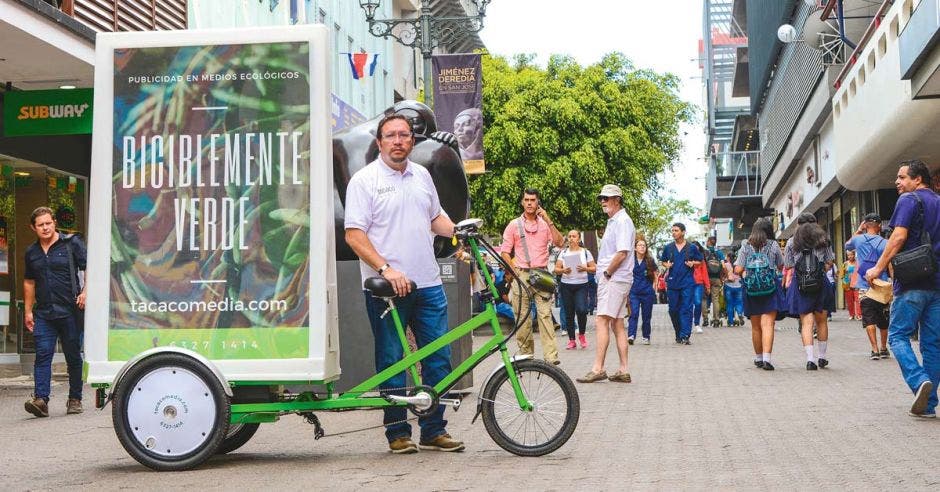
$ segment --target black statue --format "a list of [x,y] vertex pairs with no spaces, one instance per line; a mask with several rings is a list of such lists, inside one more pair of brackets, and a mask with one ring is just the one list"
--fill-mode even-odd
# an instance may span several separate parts
[[[450,218],[456,223],[466,218],[469,212],[469,191],[456,137],[449,132],[437,132],[433,113],[428,106],[414,100],[405,100],[399,102],[371,120],[335,133],[333,137],[333,155],[335,196],[334,200],[336,260],[354,260],[358,258],[345,241],[344,212],[346,187],[353,174],[376,159],[379,153],[375,134],[378,123],[385,115],[396,113],[406,116],[412,123],[415,133],[415,145],[410,157],[412,161],[425,167],[431,175],[437,189],[442,206]],[[437,258],[450,256],[456,249],[449,238],[436,237],[434,244]]]

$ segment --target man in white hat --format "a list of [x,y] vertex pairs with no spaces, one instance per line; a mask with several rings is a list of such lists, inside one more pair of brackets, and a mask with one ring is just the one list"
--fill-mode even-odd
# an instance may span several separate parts
[[[880,234],[882,221],[881,217],[876,213],[868,213],[853,236],[845,244],[846,251],[856,251],[857,265],[857,288],[859,289],[862,324],[867,332],[871,347],[870,360],[877,360],[890,357],[887,347],[889,319],[889,305],[875,296],[870,295],[870,284],[865,278],[868,269],[875,265],[885,249],[887,242]],[[889,280],[885,270],[879,278],[883,281]],[[880,350],[876,330],[880,330]]]
[[[596,322],[596,355],[591,371],[576,381],[583,383],[591,383],[606,379],[616,382],[631,383],[631,377],[627,369],[628,340],[624,327],[630,290],[633,282],[634,250],[636,231],[633,223],[623,206],[623,195],[619,186],[612,184],[603,185],[598,197],[599,204],[608,217],[607,224],[598,253],[597,268],[598,276]],[[610,331],[614,333],[619,359],[619,370],[608,378],[605,368],[605,360],[610,338]]]

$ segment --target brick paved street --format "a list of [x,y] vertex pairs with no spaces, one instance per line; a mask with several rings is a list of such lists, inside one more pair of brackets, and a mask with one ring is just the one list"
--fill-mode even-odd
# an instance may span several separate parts
[[[775,341],[775,372],[760,371],[752,366],[749,328],[706,329],[689,347],[674,345],[664,306],[657,306],[652,346],[632,345],[629,355],[633,384],[599,383],[579,386],[582,407],[581,422],[571,442],[553,454],[540,458],[518,458],[495,446],[479,421],[471,426],[474,399],[450,417],[449,432],[468,443],[463,454],[423,453],[398,457],[387,453],[380,429],[314,441],[312,429],[294,415],[262,428],[253,440],[232,455],[213,459],[197,471],[157,475],[140,466],[123,451],[112,430],[110,412],[87,411],[82,416],[64,417],[64,384],[54,387],[53,418],[35,420],[21,410],[28,390],[8,386],[0,390],[0,453],[5,458],[0,477],[4,490],[68,488],[117,488],[296,489],[486,490],[514,488],[534,490],[709,489],[877,489],[937,490],[940,479],[935,463],[940,451],[940,421],[917,421],[906,415],[911,400],[894,360],[869,361],[867,342],[858,322],[847,322],[845,312],[837,312],[830,339],[830,369],[805,372],[803,354],[793,320],[782,322]],[[378,412],[350,412],[321,415],[328,434],[381,422]],[[562,366],[573,378],[588,371],[594,347],[587,351],[562,351]],[[491,359],[477,370],[477,383],[496,361]]]

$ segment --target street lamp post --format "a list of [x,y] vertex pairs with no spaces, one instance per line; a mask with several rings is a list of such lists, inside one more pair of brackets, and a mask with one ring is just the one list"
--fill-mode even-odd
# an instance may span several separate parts
[[430,8],[431,0],[421,0],[420,14],[416,18],[404,19],[376,19],[375,14],[382,0],[359,0],[360,6],[365,13],[370,32],[373,36],[385,38],[392,37],[404,46],[417,48],[421,51],[423,58],[424,84],[425,101],[431,106],[432,91],[431,58],[433,50],[443,38],[460,34],[474,33],[482,30],[486,7],[492,0],[469,0],[477,10],[477,15],[469,16],[435,16]]

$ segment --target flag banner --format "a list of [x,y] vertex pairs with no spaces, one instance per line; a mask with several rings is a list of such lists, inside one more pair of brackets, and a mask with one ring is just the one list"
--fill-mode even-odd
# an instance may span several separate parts
[[352,72],[353,79],[362,80],[367,76],[372,77],[374,74],[378,58],[378,54],[360,53],[347,53],[347,55]]
[[438,130],[450,132],[456,135],[466,174],[482,174],[485,170],[483,142],[484,129],[482,107],[482,75],[480,54],[455,54],[453,55],[436,55],[432,57],[433,91],[433,107]]
[[113,72],[113,140],[111,176],[113,203],[111,246],[108,360],[126,360],[150,347],[171,345],[191,349],[214,359],[287,359],[308,357],[310,249],[311,144],[309,42],[274,42],[270,43],[123,48],[115,50]]

